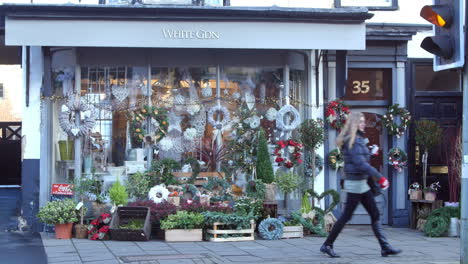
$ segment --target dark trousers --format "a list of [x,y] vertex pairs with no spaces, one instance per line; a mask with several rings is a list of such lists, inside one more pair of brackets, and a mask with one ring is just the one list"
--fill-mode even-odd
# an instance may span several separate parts
[[349,193],[347,195],[346,204],[343,213],[334,225],[326,240],[324,244],[332,246],[339,234],[343,230],[344,226],[352,217],[354,211],[359,203],[363,203],[362,204],[370,216],[371,220],[372,229],[382,249],[388,249],[389,245],[383,231],[380,221],[380,214],[375,201],[373,193],[370,191],[361,194]]

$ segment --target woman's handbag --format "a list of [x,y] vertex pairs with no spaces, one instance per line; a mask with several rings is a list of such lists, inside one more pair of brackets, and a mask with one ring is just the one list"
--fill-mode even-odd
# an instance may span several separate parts
[[367,180],[367,182],[374,196],[377,196],[382,194],[382,190],[377,182],[370,176],[369,176]]

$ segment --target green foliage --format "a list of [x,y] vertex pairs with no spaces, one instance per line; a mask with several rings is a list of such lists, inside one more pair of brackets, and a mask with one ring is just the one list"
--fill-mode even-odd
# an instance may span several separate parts
[[257,151],[256,172],[257,178],[262,180],[264,183],[271,184],[274,180],[274,173],[269,153],[268,148],[267,140],[263,129],[261,129],[259,133],[258,147]]
[[283,223],[284,226],[296,226],[303,225],[296,219],[291,219],[291,220],[284,222]]
[[420,145],[423,150],[426,151],[438,145],[439,145],[442,135],[442,130],[436,121],[429,120],[420,120],[416,122],[416,133],[415,140],[418,145]]
[[252,181],[251,181],[247,184],[246,191],[246,195],[251,198],[263,200],[265,197],[266,189],[266,185],[260,179],[256,179]]
[[460,207],[444,207],[433,210],[427,218],[427,221],[424,226],[424,232],[426,236],[433,237],[439,237],[443,235],[447,231],[449,227],[450,218],[455,217],[460,218]]
[[303,218],[301,214],[297,212],[294,212],[290,215],[294,218],[293,219],[297,221],[306,228],[313,233],[317,234],[324,237],[327,236],[327,232],[324,230],[325,226],[324,219],[324,215],[323,211],[316,208],[317,209],[314,209],[316,213],[316,222],[315,224],[313,220]]
[[65,200],[60,200],[48,202],[45,206],[40,209],[37,216],[43,223],[50,224],[62,224],[76,222],[78,221],[76,210],[76,202],[70,199],[63,199]]
[[192,169],[192,174],[187,183],[192,184],[194,184],[196,179],[198,176],[201,170],[201,167],[197,159],[196,159],[192,157],[188,157],[184,162],[183,164],[190,164]]
[[76,178],[73,183],[73,190],[76,198],[79,200],[83,201],[91,190],[93,186],[94,182],[94,180],[90,178],[82,177],[80,178]]
[[158,185],[164,182],[165,186],[179,184],[175,178],[172,173],[173,172],[181,169],[181,164],[173,159],[166,158],[161,160],[154,160],[151,169],[148,173],[151,179],[151,183],[150,186]]
[[303,195],[302,199],[300,212],[303,214],[307,214],[312,211],[312,209],[311,202],[310,202],[308,193],[307,192]]
[[128,200],[128,194],[127,194],[125,186],[124,186],[118,181],[112,185],[112,186],[109,191],[109,195],[112,202],[116,205],[126,205]]
[[319,119],[312,119],[304,120],[301,125],[299,129],[301,142],[303,143],[305,147],[312,151],[314,151],[322,145],[325,137],[323,120],[318,118]]
[[183,211],[178,211],[177,214],[170,215],[165,219],[161,221],[161,229],[165,230],[172,229],[197,229],[203,227],[204,220],[204,216],[199,213]]
[[282,192],[286,193],[290,193],[297,189],[299,186],[299,176],[295,173],[291,171],[286,172],[279,170],[278,170],[275,181]]
[[[314,199],[320,200],[329,195],[331,195],[332,199],[332,203],[330,205],[324,212],[324,214],[326,214],[330,212],[339,204],[340,200],[340,195],[336,190],[332,189],[326,191],[320,194],[320,195],[313,190],[314,189],[309,189],[305,192],[309,195]],[[318,208],[313,208],[316,209]]]
[[104,203],[105,198],[102,191],[103,181],[104,180],[100,180],[93,177],[95,176],[93,176],[91,188],[89,193],[93,196],[93,200],[98,203]]
[[143,229],[145,221],[142,219],[131,219],[127,224],[119,225],[119,229],[125,229],[136,230]]
[[146,173],[142,172],[137,172],[137,173],[129,175],[128,177],[128,181],[127,188],[129,196],[138,199],[147,199],[149,190],[153,186],[149,185],[151,184],[151,178]]
[[203,214],[205,218],[205,225],[207,226],[211,226],[211,228],[213,224],[217,222],[225,224],[228,228],[236,229],[237,230],[250,228],[250,221],[254,219],[255,218],[251,215],[247,215],[229,214],[218,212],[204,212]]
[[253,199],[246,197],[241,197],[235,201],[234,206],[234,212],[239,215],[246,216],[252,215],[256,220],[257,219],[262,215],[263,205],[263,200],[259,200]]

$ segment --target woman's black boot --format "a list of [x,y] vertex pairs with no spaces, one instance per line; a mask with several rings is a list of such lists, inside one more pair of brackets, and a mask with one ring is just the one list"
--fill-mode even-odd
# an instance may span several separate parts
[[390,255],[396,255],[402,252],[402,250],[393,248],[390,246],[386,247],[388,248],[382,249],[381,253],[382,257],[388,257]]
[[340,256],[334,252],[333,247],[334,246],[330,245],[323,244],[320,249],[321,252],[328,255],[329,256],[333,258],[339,258]]

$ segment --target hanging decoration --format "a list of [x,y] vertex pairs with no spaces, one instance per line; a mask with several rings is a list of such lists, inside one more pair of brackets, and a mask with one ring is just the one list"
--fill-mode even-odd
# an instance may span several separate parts
[[[290,131],[296,129],[299,125],[301,121],[300,119],[300,115],[298,111],[294,106],[290,105],[285,105],[277,112],[276,119],[276,127],[281,130],[284,131]],[[288,125],[285,124],[285,118],[286,114],[290,114],[293,118],[290,124]]]
[[245,95],[245,102],[247,106],[250,109],[248,110],[252,110],[254,108],[256,100],[255,102],[255,96],[250,92],[246,92]]
[[249,126],[251,129],[255,129],[259,127],[260,126],[261,118],[256,115],[249,117],[245,119],[244,119],[243,123],[249,125]]
[[[88,136],[95,125],[95,113],[91,107],[91,106],[82,101],[79,96],[75,95],[71,95],[67,100],[66,104],[62,105],[62,111],[59,117],[59,125],[64,131],[68,135],[74,138],[83,137]],[[77,116],[77,112],[79,112],[80,121],[78,126],[75,122]]]
[[279,219],[275,218],[269,218],[265,219],[259,224],[258,229],[259,232],[261,237],[266,240],[280,240],[283,234],[283,227],[284,227],[282,223]]
[[190,141],[195,140],[195,139],[197,136],[197,130],[194,128],[187,128],[184,132],[184,137],[185,139]]
[[407,155],[402,149],[398,148],[393,148],[391,149],[390,149],[387,155],[388,155],[388,164],[393,166],[398,172],[402,172],[402,169],[406,167],[407,165],[408,159]]
[[343,167],[344,167],[344,159],[342,154],[340,150],[338,149],[333,149],[329,154],[329,159],[328,157],[329,165],[332,169],[333,169],[337,170]]
[[168,137],[166,137],[159,141],[159,146],[163,151],[167,151],[171,150],[174,146],[174,143],[172,139]]
[[[230,115],[228,109],[225,107],[220,105],[216,105],[212,107],[211,107],[208,112],[208,123],[212,126],[217,129],[221,129],[222,127],[227,125],[230,121]],[[213,117],[214,113],[218,113],[222,115],[222,119],[219,121],[215,121]]]
[[278,111],[274,108],[272,107],[268,109],[265,115],[267,119],[267,120],[272,121],[274,121],[276,119],[277,113]]
[[349,107],[346,105],[340,100],[334,100],[336,101],[331,101],[327,106],[325,115],[327,121],[331,126],[332,127],[336,129],[339,129],[343,127],[349,114],[350,114]]
[[399,107],[399,104],[394,104],[388,108],[387,112],[382,118],[382,122],[384,126],[388,131],[388,135],[395,135],[398,139],[403,135],[410,122],[411,118],[410,112],[404,108]]
[[[293,140],[282,140],[277,142],[277,146],[274,152],[275,157],[275,162],[277,162],[279,166],[283,166],[289,169],[293,167],[302,163],[303,161],[301,158],[302,154],[301,152],[303,145]],[[287,156],[293,157],[290,159],[288,159]]]
[[151,188],[148,194],[148,198],[153,201],[157,204],[162,202],[168,199],[169,193],[170,193],[168,189],[166,188],[164,184],[160,184],[162,185],[157,185]]
[[202,96],[206,98],[207,97],[211,97],[212,95],[212,89],[210,84],[209,81],[208,81],[205,86],[202,90]]
[[236,92],[232,94],[232,98],[235,100],[239,100],[241,97],[240,93],[238,92]]
[[112,89],[112,95],[120,102],[122,102],[128,97],[129,93],[129,89],[127,89],[127,87],[123,85],[112,85],[111,91]]
[[[317,176],[320,174],[324,167],[324,160],[322,156],[317,153],[315,153],[315,175]],[[305,160],[305,175],[309,177],[312,177],[313,173],[312,172],[312,155],[307,155],[307,157]]]
[[167,114],[167,110],[163,108],[159,108],[155,106],[146,106],[133,112],[133,118],[131,128],[132,133],[135,137],[137,142],[140,143],[142,142],[147,132],[144,128],[144,126],[147,117],[151,118],[151,122],[154,126],[156,130],[155,133],[155,142],[159,141],[167,134],[169,123]]

